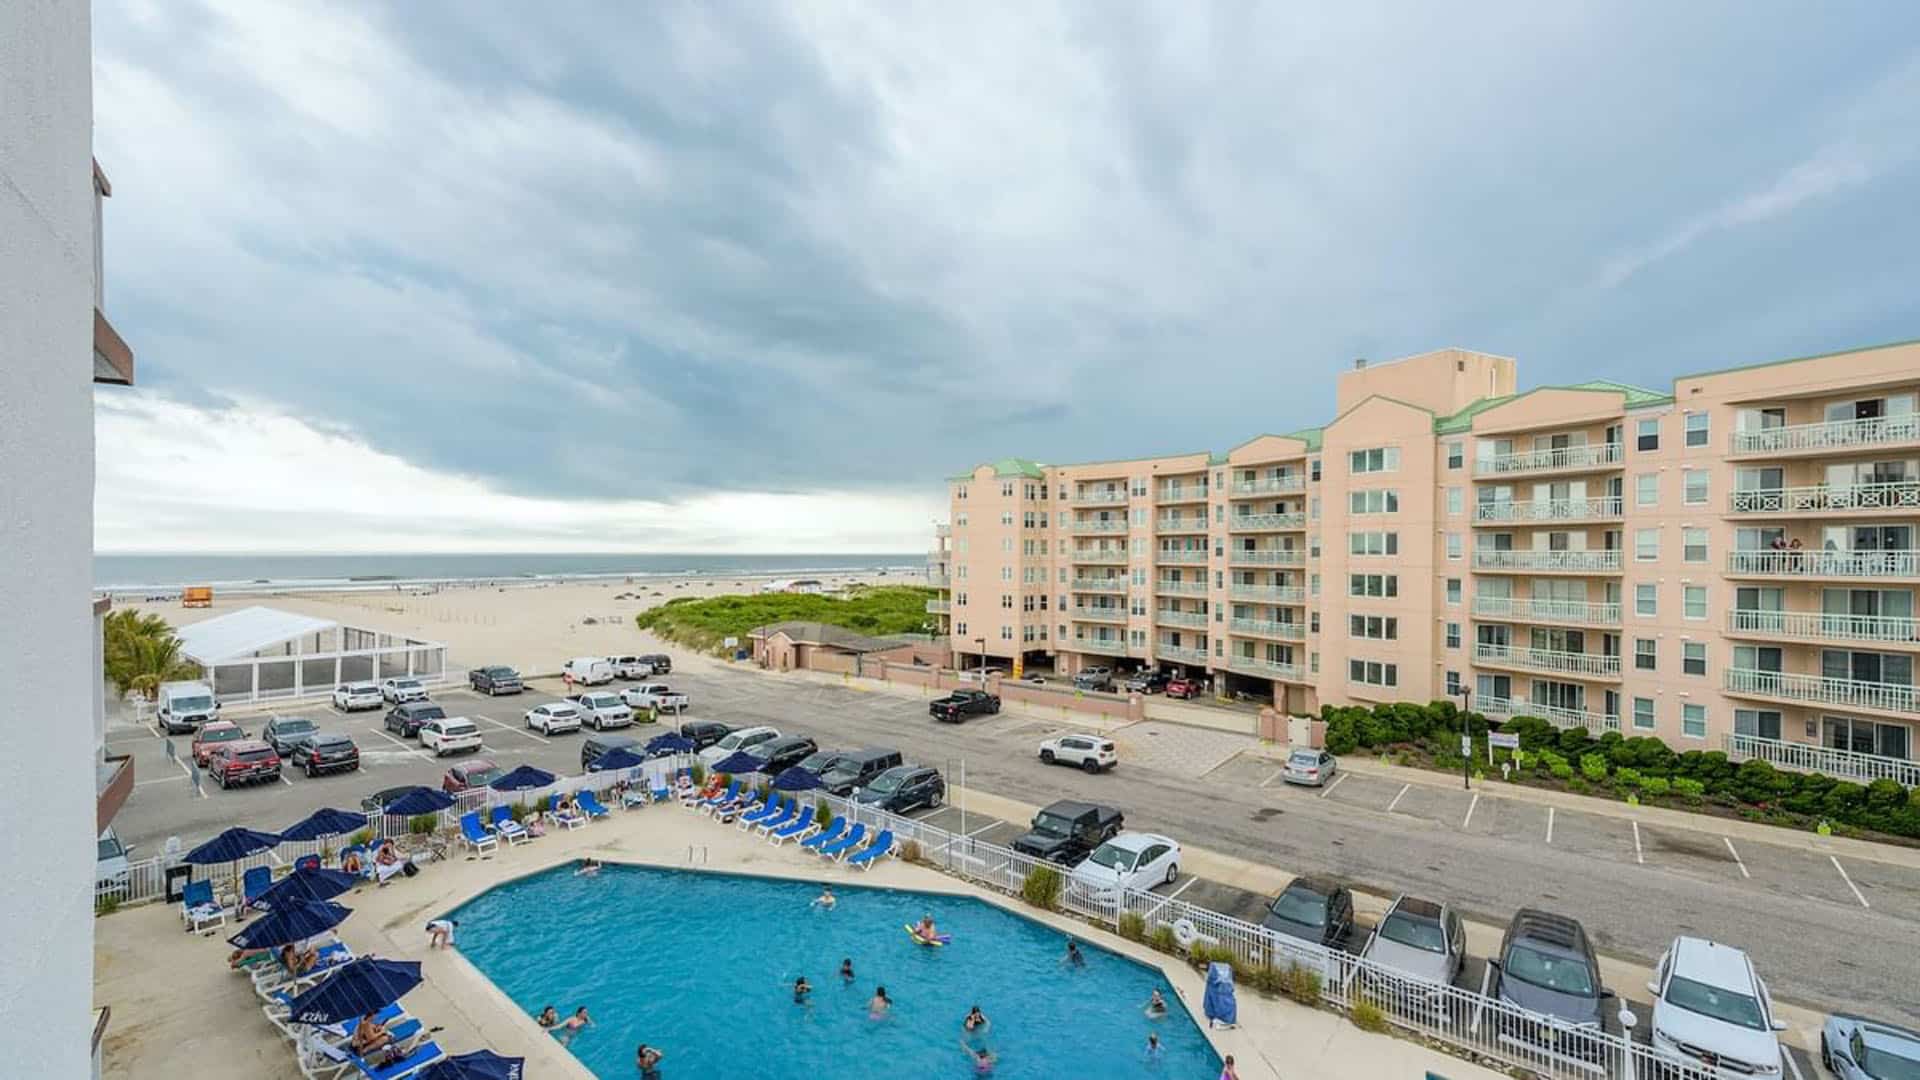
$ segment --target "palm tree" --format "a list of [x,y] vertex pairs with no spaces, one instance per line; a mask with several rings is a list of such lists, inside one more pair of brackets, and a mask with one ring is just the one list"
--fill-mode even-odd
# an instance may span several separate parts
[[103,656],[106,675],[121,695],[137,690],[150,700],[157,696],[158,686],[163,682],[200,677],[201,668],[181,655],[181,642],[161,615],[130,609],[110,612],[103,623]]

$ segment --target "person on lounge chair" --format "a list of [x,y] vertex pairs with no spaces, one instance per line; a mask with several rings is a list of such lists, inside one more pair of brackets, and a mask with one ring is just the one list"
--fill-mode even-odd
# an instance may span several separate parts
[[347,853],[342,860],[340,868],[342,872],[355,876],[361,876],[364,872],[364,864],[359,850],[355,849]]
[[231,970],[239,970],[251,967],[271,959],[273,955],[272,950],[263,948],[256,949],[236,948],[230,953],[228,962]]
[[375,870],[379,885],[385,886],[392,877],[402,872],[405,862],[392,841],[388,840],[382,844],[374,860]]
[[302,976],[312,971],[318,964],[318,949],[309,948],[302,950],[290,943],[282,946],[280,958],[282,964],[291,975]]
[[392,1033],[377,1020],[377,1012],[369,1011],[360,1018],[350,1039],[350,1048],[357,1056],[370,1059],[390,1045],[393,1039]]

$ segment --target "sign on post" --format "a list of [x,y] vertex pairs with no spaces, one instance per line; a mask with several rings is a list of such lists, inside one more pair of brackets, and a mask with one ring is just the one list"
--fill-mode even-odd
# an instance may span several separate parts
[[738,648],[739,640],[737,636],[728,636],[723,639],[723,647],[730,649]]
[[1520,745],[1520,736],[1516,733],[1489,733],[1488,739],[1490,747],[1511,749],[1518,749]]
[[1472,740],[1470,734],[1463,734],[1461,737],[1461,752],[1464,757],[1470,757]]

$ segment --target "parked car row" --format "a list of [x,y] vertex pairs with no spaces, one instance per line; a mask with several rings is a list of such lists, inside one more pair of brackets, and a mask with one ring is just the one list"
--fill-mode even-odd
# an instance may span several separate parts
[[605,657],[586,656],[571,658],[562,665],[562,675],[576,685],[595,686],[612,682],[616,679],[629,680],[646,679],[668,674],[672,671],[672,660],[665,654],[646,654]]
[[190,748],[191,759],[223,789],[244,783],[279,780],[283,766],[295,768],[312,778],[325,773],[356,770],[360,765],[360,750],[349,735],[322,731],[312,719],[294,716],[274,716],[268,720],[257,737],[250,737],[238,723],[221,720],[208,721],[197,730]]

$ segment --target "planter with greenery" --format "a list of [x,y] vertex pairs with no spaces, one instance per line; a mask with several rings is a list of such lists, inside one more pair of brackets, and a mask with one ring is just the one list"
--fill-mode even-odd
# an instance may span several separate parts
[[1063,885],[1063,879],[1058,870],[1047,866],[1035,866],[1027,872],[1021,885],[1022,900],[1035,907],[1049,911],[1056,910]]

